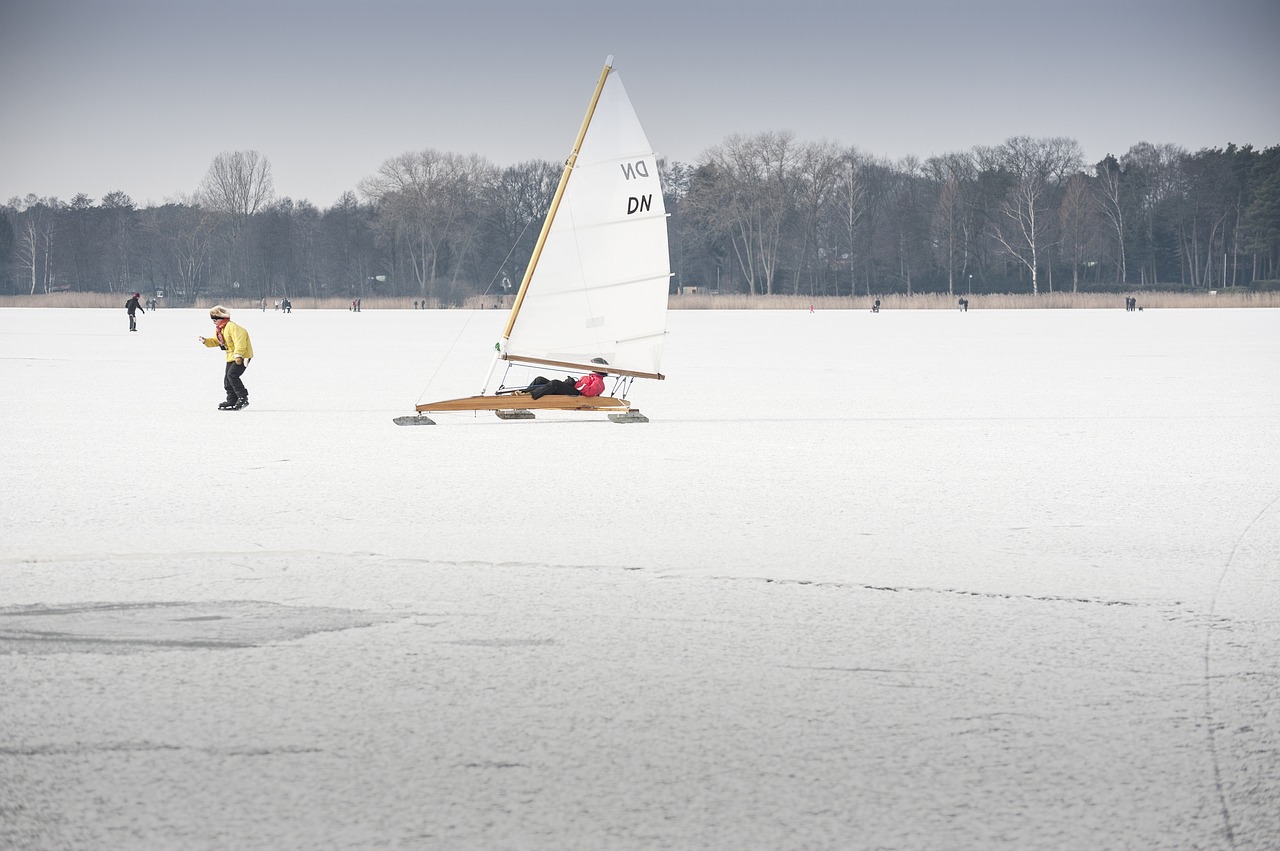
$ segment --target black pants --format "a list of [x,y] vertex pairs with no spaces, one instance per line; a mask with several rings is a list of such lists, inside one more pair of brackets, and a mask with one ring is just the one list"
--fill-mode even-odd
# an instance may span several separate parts
[[248,402],[248,391],[240,378],[247,368],[247,363],[239,364],[234,361],[227,361],[224,376],[224,388],[227,394],[226,401],[232,403],[242,400]]
[[539,375],[530,383],[530,394],[536,400],[545,395],[564,395],[575,396],[580,395],[573,380],[549,380]]
[[129,318],[129,331],[136,331],[136,318],[135,313],[131,312],[128,314]]

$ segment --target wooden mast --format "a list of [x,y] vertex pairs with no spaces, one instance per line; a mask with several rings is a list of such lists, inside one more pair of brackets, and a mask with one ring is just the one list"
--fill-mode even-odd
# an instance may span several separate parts
[[[528,287],[539,259],[583,142],[607,78],[612,69],[613,55],[607,58],[570,154],[567,160],[562,175],[513,304],[502,338],[504,344],[509,339]],[[502,353],[505,358],[505,345]]]

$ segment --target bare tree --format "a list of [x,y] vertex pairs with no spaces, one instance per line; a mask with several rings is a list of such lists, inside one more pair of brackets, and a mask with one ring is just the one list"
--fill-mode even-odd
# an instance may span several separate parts
[[29,193],[24,199],[12,198],[8,204],[16,213],[14,225],[16,247],[19,261],[30,284],[29,294],[34,295],[38,288],[47,293],[53,283],[52,271],[53,251],[58,225],[57,213],[64,205],[56,198],[41,198]]
[[1041,254],[1045,247],[1045,234],[1048,218],[1045,208],[1048,185],[1044,179],[1034,174],[1030,174],[1019,179],[1001,204],[991,227],[992,235],[1009,256],[1024,265],[1030,273],[1033,294],[1039,294],[1038,274]]
[[975,180],[976,170],[973,158],[965,153],[929,159],[925,164],[925,172],[937,185],[935,206],[931,222],[931,236],[935,254],[945,268],[947,274],[948,294],[954,296],[955,274],[966,269],[971,249],[969,243],[972,235],[966,187]]
[[[854,295],[856,290],[857,250],[857,238],[862,222],[870,213],[871,201],[867,175],[867,159],[854,148],[850,148],[844,154],[839,182],[834,192],[833,207],[839,214],[842,234],[845,240],[845,257],[849,270],[850,295]],[[868,296],[870,293],[870,284],[868,280]]]
[[212,209],[232,216],[237,222],[242,223],[270,203],[274,196],[270,162],[256,150],[224,152],[215,157],[200,187],[199,194],[201,202]]
[[541,223],[548,211],[563,169],[563,164],[542,160],[530,160],[506,167],[495,173],[486,190],[486,206],[490,212],[487,218],[488,242],[496,249],[489,263],[500,277],[498,283],[504,287],[504,294],[512,294],[519,283],[521,274],[535,246]]
[[929,267],[929,235],[928,206],[923,199],[928,191],[922,163],[913,155],[901,159],[890,172],[886,192],[882,199],[887,224],[891,230],[885,234],[888,241],[884,243],[883,257],[890,258],[897,271],[897,277],[908,295],[914,294],[915,277]]
[[798,217],[799,245],[794,265],[792,294],[799,294],[802,273],[807,266],[806,258],[811,246],[816,246],[818,241],[818,226],[826,209],[837,192],[841,176],[842,154],[835,145],[828,143],[812,143],[801,146],[793,173],[792,181],[796,186],[796,210]]
[[1078,292],[1080,268],[1086,257],[1092,255],[1096,247],[1098,203],[1090,190],[1088,178],[1082,172],[1068,179],[1059,208],[1059,230],[1062,255],[1070,262],[1072,270],[1072,292]]
[[195,300],[199,296],[202,283],[210,262],[216,233],[215,214],[200,205],[196,197],[180,197],[160,207],[147,209],[142,220],[142,232],[152,245],[157,258],[156,265],[162,272],[164,279],[172,283],[173,297]]
[[1039,292],[1038,272],[1048,243],[1052,219],[1048,212],[1051,193],[1066,175],[1078,170],[1084,160],[1079,145],[1075,140],[1059,137],[1044,139],[1033,139],[1029,137],[1012,137],[995,149],[978,149],[980,159],[1012,175],[1014,182],[991,223],[991,234],[1008,256],[1024,265],[1030,273],[1033,295]]
[[953,177],[947,177],[938,190],[937,199],[931,224],[934,250],[946,270],[948,294],[954,296],[954,277],[957,270],[957,265],[963,255],[962,242],[963,201],[959,179]]
[[791,132],[767,132],[749,138],[734,133],[723,143],[710,149],[704,159],[714,180],[708,182],[708,192],[698,198],[697,210],[720,231],[728,235],[734,256],[752,294],[772,294],[775,277],[779,268],[784,223],[794,207],[794,188],[790,179],[797,149]]
[[[487,161],[477,155],[465,156],[428,149],[417,153],[406,153],[386,161],[374,176],[361,181],[360,192],[377,204],[381,233],[407,248],[419,293],[424,296],[436,296],[441,271],[451,271],[454,277],[449,285],[456,285],[461,262],[481,224],[479,205],[485,187],[493,182],[496,171]],[[441,269],[447,254],[448,269]]]
[[199,204],[222,217],[220,239],[225,243],[225,250],[219,253],[219,277],[236,289],[242,280],[248,291],[253,291],[255,279],[260,293],[262,284],[262,271],[254,267],[248,227],[251,218],[267,207],[275,197],[270,164],[258,151],[226,151],[215,157],[198,191]]
[[1122,201],[1123,176],[1120,164],[1112,155],[1108,155],[1094,167],[1098,178],[1095,191],[1099,201],[1099,207],[1115,234],[1117,259],[1116,282],[1122,285],[1127,284],[1126,243],[1126,224],[1125,207]]

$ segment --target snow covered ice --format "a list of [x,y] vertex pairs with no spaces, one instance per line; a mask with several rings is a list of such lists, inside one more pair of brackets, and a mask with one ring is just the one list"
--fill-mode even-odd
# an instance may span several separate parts
[[232,311],[253,336],[249,410],[220,413],[222,357],[195,342],[210,330],[205,310],[149,311],[130,335],[124,311],[0,309],[0,384],[5,390],[0,576],[0,848],[561,849],[1276,848],[1280,840],[1280,313],[1265,310],[983,311],[672,312],[663,382],[638,382],[632,395],[651,423],[618,426],[597,415],[540,414],[533,422],[444,413],[427,429],[392,425],[416,403],[477,392],[505,319],[504,311]]

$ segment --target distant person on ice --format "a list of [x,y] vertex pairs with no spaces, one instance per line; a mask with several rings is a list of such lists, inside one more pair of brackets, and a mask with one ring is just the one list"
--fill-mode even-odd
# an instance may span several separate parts
[[216,305],[210,311],[210,317],[215,324],[216,337],[197,337],[205,347],[218,347],[226,352],[224,378],[224,388],[226,392],[226,400],[218,405],[219,410],[241,410],[249,405],[248,391],[242,381],[242,376],[254,354],[247,330],[230,320],[230,313],[224,306]]
[[140,306],[140,293],[135,292],[125,305],[129,318],[129,332],[137,331],[135,311],[140,311],[145,314],[146,311]]
[[[575,381],[571,376],[561,379],[549,380],[540,375],[532,381],[529,388],[532,398],[536,400],[546,395],[562,395],[596,397],[604,392],[604,377],[608,376],[608,372],[596,371],[585,375]],[[592,363],[607,365],[607,361],[602,358],[592,358]]]

